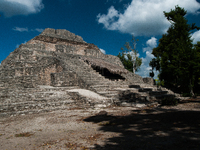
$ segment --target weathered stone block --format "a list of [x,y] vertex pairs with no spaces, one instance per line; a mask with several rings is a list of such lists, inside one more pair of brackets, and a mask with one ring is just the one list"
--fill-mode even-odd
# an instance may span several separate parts
[[155,83],[154,79],[149,77],[145,77],[147,78],[143,78],[144,83],[151,85],[154,85]]
[[68,86],[78,86],[78,78],[75,72],[62,72],[60,73],[51,73],[51,85],[54,86],[59,87],[59,86],[63,87]]

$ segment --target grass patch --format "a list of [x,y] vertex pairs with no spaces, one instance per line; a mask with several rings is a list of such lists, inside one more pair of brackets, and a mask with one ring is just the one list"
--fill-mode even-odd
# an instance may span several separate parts
[[32,133],[28,132],[24,133],[15,134],[15,137],[29,137],[33,135]]

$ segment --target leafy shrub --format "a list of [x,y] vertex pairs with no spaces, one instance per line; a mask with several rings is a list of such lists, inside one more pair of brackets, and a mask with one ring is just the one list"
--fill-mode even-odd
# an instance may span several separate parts
[[169,98],[163,98],[161,101],[161,105],[163,105],[174,106],[178,104],[179,100],[173,97]]
[[189,93],[183,93],[182,96],[185,97],[191,97],[193,96]]
[[161,81],[158,77],[157,79],[155,79],[156,84],[158,87],[163,86],[164,86],[164,80]]

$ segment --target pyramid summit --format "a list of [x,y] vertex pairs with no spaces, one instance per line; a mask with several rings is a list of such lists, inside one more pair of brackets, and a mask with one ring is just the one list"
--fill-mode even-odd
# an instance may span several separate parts
[[[104,55],[96,45],[85,42],[82,37],[63,29],[54,29],[46,28],[43,32],[26,43],[21,45],[11,53],[9,55],[6,59],[2,61],[0,68],[0,112],[2,116],[6,115],[26,113],[32,113],[40,111],[49,111],[57,109],[66,109],[70,107],[77,107],[77,105],[83,107],[105,107],[114,104],[118,104],[135,105],[137,100],[142,100],[144,104],[149,103],[149,99],[155,99],[155,97],[151,97],[151,95],[139,93],[139,88],[151,87],[152,92],[155,88],[152,79],[148,78],[143,78],[126,70],[118,57],[110,55]],[[80,89],[92,91],[99,95],[101,98],[96,98],[82,94]],[[170,93],[170,91],[164,91],[159,94],[165,94]],[[129,98],[131,94],[132,100]]]
[[40,35],[52,37],[54,37],[58,39],[65,39],[67,40],[79,42],[85,43],[87,42],[83,41],[83,38],[79,36],[74,34],[75,33],[72,33],[67,30],[63,29],[59,29],[55,30],[55,29],[46,28]]

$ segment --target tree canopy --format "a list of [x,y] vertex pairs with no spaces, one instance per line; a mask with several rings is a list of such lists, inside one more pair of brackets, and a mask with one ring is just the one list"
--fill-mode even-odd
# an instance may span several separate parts
[[142,59],[138,57],[138,51],[136,49],[136,42],[137,40],[133,37],[131,41],[132,42],[126,42],[124,46],[124,49],[123,47],[121,48],[122,52],[117,55],[119,57],[125,68],[126,69],[134,73],[139,70],[142,63]]
[[195,83],[199,77],[198,66],[199,68],[199,57],[200,59],[199,52],[199,42],[195,47],[192,43],[191,35],[191,31],[195,29],[200,29],[194,24],[191,25],[187,24],[187,20],[184,16],[188,13],[182,8],[176,5],[175,9],[168,12],[164,12],[165,16],[171,24],[166,34],[165,33],[159,41],[159,46],[153,49],[152,53],[155,57],[150,63],[152,70],[154,69],[159,70],[160,74],[159,75],[159,79],[164,81],[166,87],[170,88],[174,88],[182,92],[190,92],[193,96],[193,88],[195,88]]

